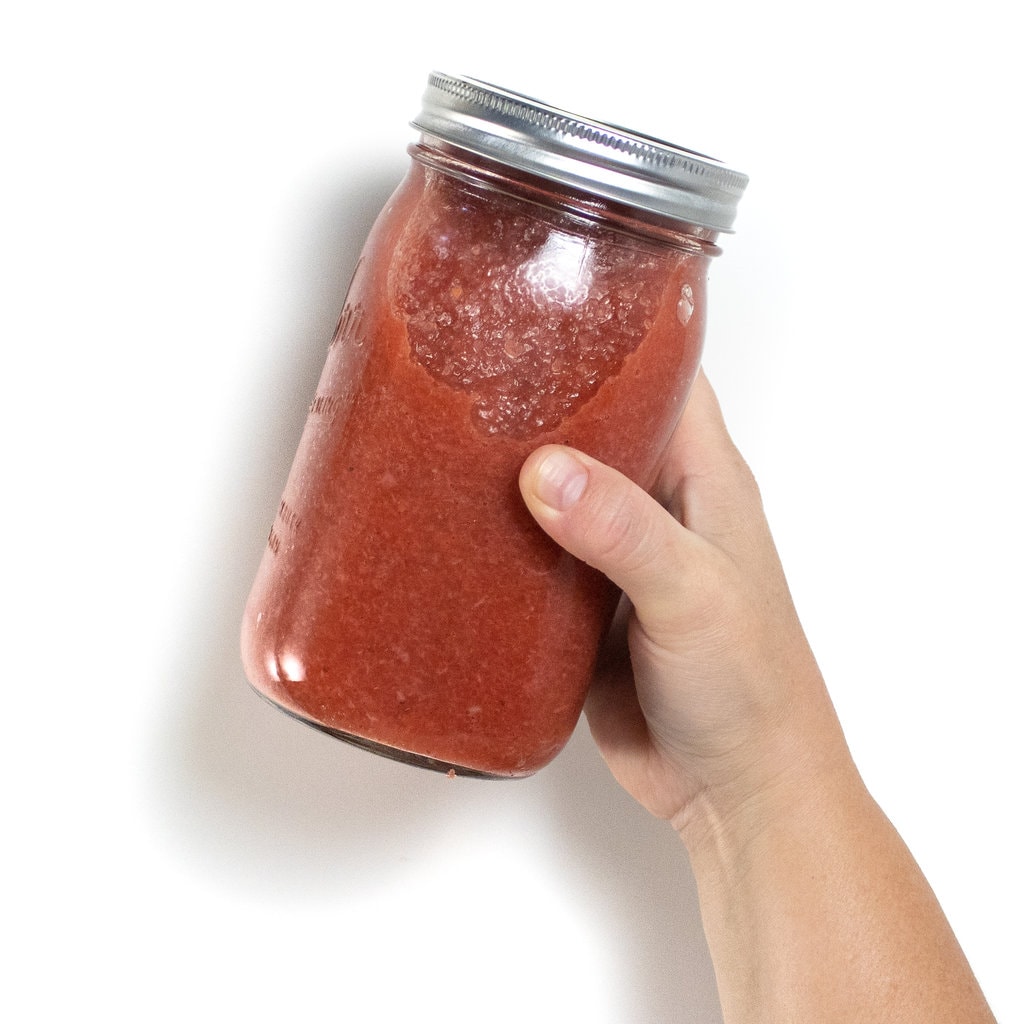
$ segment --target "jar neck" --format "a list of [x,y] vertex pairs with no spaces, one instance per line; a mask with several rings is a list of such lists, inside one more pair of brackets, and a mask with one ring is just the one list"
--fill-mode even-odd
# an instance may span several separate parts
[[624,232],[690,252],[712,257],[720,254],[716,231],[611,201],[505,165],[495,160],[475,154],[424,134],[417,143],[409,146],[408,151],[413,159],[433,169],[460,179],[470,184],[502,192],[524,201],[534,203]]

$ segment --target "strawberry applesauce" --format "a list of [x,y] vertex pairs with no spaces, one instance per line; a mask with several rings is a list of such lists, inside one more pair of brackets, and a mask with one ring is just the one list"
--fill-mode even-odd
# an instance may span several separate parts
[[586,451],[649,487],[697,369],[703,337],[706,269],[715,251],[708,232],[653,228],[527,175],[500,176],[483,160],[425,142],[413,149],[412,168],[374,227],[354,277],[244,616],[242,659],[253,687],[291,714],[344,739],[399,759],[462,774],[506,777],[531,775],[562,749],[579,718],[598,649],[619,595],[602,576],[562,551],[531,521],[518,492],[517,475],[526,455],[545,442],[567,443]]

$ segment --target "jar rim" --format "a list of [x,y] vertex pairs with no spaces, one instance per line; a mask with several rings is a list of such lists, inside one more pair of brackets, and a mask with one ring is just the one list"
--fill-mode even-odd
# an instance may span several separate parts
[[521,94],[474,79],[431,72],[419,114],[410,124],[422,133],[543,178],[640,209],[722,232],[731,232],[739,202],[749,178],[712,157],[622,127],[575,115]]

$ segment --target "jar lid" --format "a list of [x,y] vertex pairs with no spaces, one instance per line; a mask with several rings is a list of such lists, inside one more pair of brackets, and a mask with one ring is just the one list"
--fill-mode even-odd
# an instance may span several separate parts
[[731,232],[738,203],[749,178],[715,159],[636,132],[573,115],[530,98],[471,78],[455,77],[435,72],[430,74],[421,112],[411,123],[417,130],[476,154],[610,200],[717,231]]

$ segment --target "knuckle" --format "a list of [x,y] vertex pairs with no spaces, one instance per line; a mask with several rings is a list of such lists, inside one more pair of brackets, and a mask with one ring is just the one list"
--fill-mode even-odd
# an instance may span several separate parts
[[594,520],[587,539],[589,549],[595,562],[601,565],[615,566],[618,570],[631,576],[649,565],[656,551],[650,517],[643,514],[628,493],[614,493],[603,496],[599,513]]

